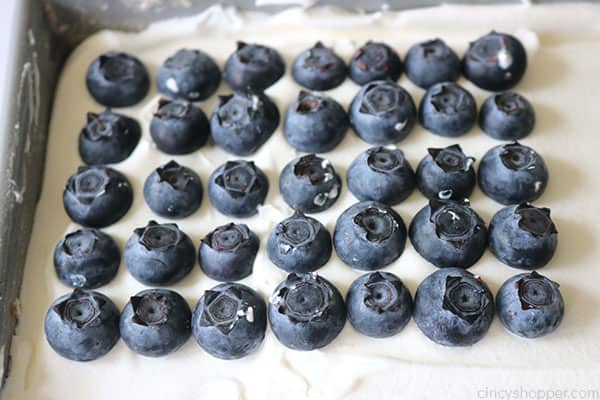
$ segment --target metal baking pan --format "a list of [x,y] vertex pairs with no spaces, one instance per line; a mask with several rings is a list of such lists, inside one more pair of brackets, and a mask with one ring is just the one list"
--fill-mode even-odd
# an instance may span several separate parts
[[[203,0],[15,0],[17,5],[12,56],[8,61],[8,90],[0,95],[5,97],[7,107],[0,110],[0,350],[5,378],[10,371],[10,342],[17,322],[19,309],[18,299],[35,209],[41,189],[48,123],[58,75],[64,61],[71,49],[95,31],[106,28],[136,31],[159,19],[198,13],[216,2]],[[354,10],[375,11],[385,6],[394,9],[401,9],[462,2],[450,0],[346,0],[316,1],[305,0],[300,3],[315,6],[326,4]],[[223,5],[235,5],[244,9],[260,9],[270,13],[299,2],[291,0],[289,5],[275,4],[258,7],[253,0],[220,1]],[[476,0],[469,4],[486,4],[498,2],[493,0]],[[504,1],[519,4],[520,0]],[[270,2],[267,0],[259,0],[258,4]]]

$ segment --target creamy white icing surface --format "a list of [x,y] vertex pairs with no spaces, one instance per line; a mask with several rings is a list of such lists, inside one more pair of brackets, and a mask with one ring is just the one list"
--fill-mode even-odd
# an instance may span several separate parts
[[[600,293],[598,289],[600,249],[599,182],[597,176],[600,116],[597,108],[600,89],[600,6],[571,4],[552,6],[446,6],[419,10],[358,15],[323,9],[310,11],[294,9],[272,16],[245,14],[216,6],[199,16],[157,24],[140,34],[101,32],[86,40],[68,59],[58,86],[50,129],[44,185],[28,256],[21,299],[22,312],[11,352],[12,366],[3,398],[11,400],[134,399],[303,399],[480,398],[493,390],[600,389],[600,372]],[[52,300],[69,291],[55,276],[51,257],[56,243],[63,235],[77,229],[62,209],[62,192],[65,182],[81,163],[77,151],[77,138],[88,111],[100,112],[103,108],[92,100],[83,81],[91,60],[109,49],[131,52],[145,62],[153,76],[164,59],[182,47],[203,49],[222,65],[239,40],[262,43],[279,49],[288,65],[285,77],[267,90],[283,114],[300,89],[288,73],[291,62],[300,51],[321,40],[347,59],[367,39],[386,41],[403,55],[412,43],[441,36],[461,54],[471,41],[493,29],[518,35],[528,49],[529,69],[516,89],[532,101],[537,113],[537,127],[524,142],[544,156],[550,170],[550,184],[537,205],[550,207],[560,234],[557,255],[541,272],[560,284],[566,305],[564,322],[553,335],[531,341],[508,334],[496,319],[484,340],[468,348],[446,348],[429,341],[412,322],[399,334],[389,339],[370,339],[357,334],[348,323],[334,343],[319,351],[295,352],[280,345],[269,330],[259,352],[238,361],[223,361],[212,358],[191,339],[177,353],[154,360],[132,353],[121,340],[108,355],[91,363],[77,363],[60,358],[46,343],[43,332],[44,315]],[[190,155],[173,157],[159,152],[153,145],[147,128],[160,96],[154,88],[138,106],[117,110],[138,119],[144,128],[142,140],[129,159],[114,166],[131,180],[135,193],[134,206],[121,221],[105,229],[122,247],[134,228],[143,226],[151,219],[166,221],[151,214],[142,197],[142,183],[154,168],[172,159],[197,171],[206,186],[209,174],[225,160],[235,158],[211,144]],[[287,162],[298,155],[284,140],[281,128],[252,158],[268,175],[271,186],[267,200],[257,216],[242,220],[262,238],[253,274],[243,281],[267,299],[285,274],[270,263],[265,251],[266,237],[275,224],[292,213],[278,193],[278,174]],[[500,143],[484,135],[478,128],[455,140],[435,136],[418,126],[399,145],[415,169],[428,148],[460,143],[467,154],[480,159],[486,150]],[[408,245],[403,255],[386,270],[401,276],[413,295],[420,281],[435,270]],[[198,212],[177,223],[197,244],[206,233],[232,219],[219,214],[205,197]],[[494,292],[509,277],[522,271],[504,266],[488,252],[470,271],[480,274]],[[121,266],[116,280],[99,289],[123,308],[129,296],[145,288]],[[350,131],[342,143],[327,156],[343,177],[352,158],[369,147]],[[192,307],[204,291],[217,283],[204,276],[197,265],[190,275],[171,288],[183,294]],[[335,255],[319,272],[344,292],[360,273],[344,265]],[[338,214],[356,201],[345,185],[335,207],[315,215],[332,232]],[[487,222],[500,207],[477,189],[471,199],[473,207]],[[395,208],[407,224],[427,200],[417,192]],[[328,93],[346,107],[359,88],[350,80]],[[400,81],[418,103],[424,92],[402,77]],[[488,94],[461,80],[481,104]],[[199,105],[209,116],[216,104],[215,96]],[[224,95],[230,92],[224,83],[217,92]]]

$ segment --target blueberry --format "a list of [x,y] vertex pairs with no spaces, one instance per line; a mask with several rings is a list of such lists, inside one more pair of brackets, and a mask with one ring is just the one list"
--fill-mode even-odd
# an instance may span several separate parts
[[171,56],[165,60],[159,69],[156,78],[156,83],[160,92],[171,98],[176,98],[191,101],[200,101],[209,98],[217,89],[221,80],[221,74],[219,68],[214,60],[207,54],[199,50],[180,49]]
[[55,247],[53,259],[56,273],[60,281],[69,286],[87,289],[95,289],[108,283],[116,276],[121,259],[119,247],[110,236],[96,229],[80,229],[66,235]]
[[118,163],[128,158],[137,145],[141,137],[141,128],[138,122],[134,119],[121,114],[114,113],[108,109],[99,114],[89,112],[87,115],[87,124],[81,131],[79,137],[79,153],[82,160],[89,165]]
[[558,284],[533,270],[531,273],[521,273],[506,280],[497,292],[496,299],[497,312],[500,320],[506,329],[519,336],[527,338],[537,338],[554,332],[562,321],[564,313],[564,302]]
[[210,129],[208,119],[202,110],[196,107],[191,103],[184,100],[172,100],[160,99],[158,109],[151,120],[150,127],[150,133],[153,140],[159,150],[168,154],[179,155],[191,153],[203,146],[207,141],[210,134]]
[[269,259],[278,267],[288,272],[305,273],[315,271],[325,265],[330,258],[332,251],[331,235],[323,225],[315,219],[304,215],[297,211],[294,215],[277,224],[268,237],[267,248]]
[[309,154],[293,160],[286,165],[282,171],[280,176],[279,185],[280,191],[285,201],[292,209],[301,211],[307,213],[314,213],[323,211],[331,207],[338,199],[341,189],[342,184],[341,179],[329,161],[313,154]]
[[455,137],[460,136],[469,131],[475,125],[477,114],[477,107],[474,98],[468,91],[458,84],[451,82],[444,82],[430,86],[421,101],[419,109],[419,119],[424,128],[433,133],[445,137]]
[[448,346],[467,346],[475,343],[482,339],[489,329],[494,315],[494,306],[492,294],[487,286],[480,277],[460,268],[446,268],[434,272],[423,280],[417,289],[415,297],[414,312],[415,321],[422,332],[431,340],[441,345]]
[[125,107],[134,105],[143,99],[148,92],[150,85],[150,81],[147,69],[139,59],[132,55],[126,53],[110,51],[101,55],[92,62],[87,70],[86,81],[88,90],[94,99],[98,102],[108,107]]
[[513,87],[520,81],[524,74],[527,66],[527,54],[521,42],[516,38],[507,34],[493,31],[471,43],[463,58],[463,72],[466,78],[482,89],[493,91],[500,91],[507,90]]
[[347,73],[347,67],[344,61],[334,52],[332,48],[326,47],[319,41],[311,48],[304,51],[298,55],[293,64],[292,71],[293,77],[297,83],[311,90],[322,91],[333,89],[338,86],[345,80]]
[[413,301],[409,291],[398,277],[388,272],[371,272],[363,275],[356,279],[351,285],[346,298],[346,303],[348,311],[348,319],[353,327],[362,334],[370,337],[381,338],[393,336],[402,330],[411,319],[413,308]]
[[236,91],[262,92],[276,82],[283,76],[285,69],[285,65],[283,59],[275,49],[257,44],[249,44],[242,42],[237,42],[237,49],[227,60],[224,69],[224,78],[231,88]]
[[403,69],[403,65],[398,53],[385,43],[368,41],[364,45],[357,50],[350,61],[349,72],[350,78],[359,85],[363,85],[372,81],[385,80],[397,81],[402,73]]
[[173,219],[182,218],[186,217],[194,213],[201,205],[203,193],[203,187],[199,176],[189,168],[180,165],[173,160],[157,168],[149,175],[144,184],[143,192],[145,200],[148,205],[153,212],[160,216]]
[[258,206],[263,204],[268,192],[269,186],[268,178],[261,169],[256,166],[252,161],[237,160],[233,161],[228,161],[216,169],[209,178],[208,191],[209,198],[213,206],[220,212],[225,215],[235,217],[249,217],[258,213]]
[[547,186],[549,177],[547,167],[543,158],[530,147],[515,142],[509,144],[499,145],[489,150],[481,160],[478,170],[478,179],[481,190],[489,197],[502,204],[509,205],[535,201],[543,194]]
[[46,315],[44,328],[47,341],[54,351],[63,357],[75,361],[89,361],[97,359],[108,353],[114,346],[120,337],[119,328],[119,310],[109,298],[99,292],[83,290],[76,287],[73,292],[56,299],[51,305]]
[[289,144],[299,151],[311,153],[324,153],[333,150],[343,139],[349,127],[349,119],[343,107],[331,97],[301,91],[296,101],[287,110],[284,126],[284,134]]
[[295,350],[308,351],[321,348],[332,342],[339,334],[343,328],[346,320],[346,310],[343,299],[337,288],[325,279],[315,274],[301,274],[291,273],[286,279],[278,285],[270,299],[268,307],[268,315],[271,328],[277,339],[285,346]]
[[355,204],[344,211],[337,220],[334,233],[334,244],[336,252],[343,262],[355,269],[371,271],[385,267],[400,257],[404,250],[407,234],[405,225],[401,217],[391,208],[381,203],[370,201],[366,201]]
[[453,82],[459,79],[461,71],[461,62],[457,55],[443,40],[438,38],[413,45],[408,51],[405,58],[406,73],[409,79],[416,85],[424,89],[426,89],[435,84],[443,82]]
[[253,232],[244,224],[239,224],[229,223],[229,224],[218,227],[207,235],[202,241],[199,250],[199,262],[202,270],[206,275],[212,279],[220,281],[235,281],[240,280],[250,275],[253,270],[253,266],[259,247],[260,240],[257,235]]
[[481,108],[479,116],[479,124],[482,130],[488,135],[493,138],[501,140],[516,140],[521,139],[529,135],[533,129],[535,124],[535,113],[533,108],[529,101],[520,94],[512,92],[496,93],[487,98]]
[[360,201],[371,200],[390,205],[395,205],[405,200],[412,193],[416,186],[415,173],[400,149],[378,146],[370,148],[361,154],[350,164],[347,175],[347,181],[349,189]]
[[120,330],[123,340],[130,349],[139,354],[150,357],[159,357],[164,356],[177,350],[187,341],[191,334],[191,310],[185,299],[175,291],[164,289],[150,289],[139,292],[131,298],[124,308],[120,318]]
[[165,286],[173,284],[183,279],[193,268],[195,261],[195,249],[191,239],[174,224],[159,224],[154,221],[149,221],[145,227],[135,229],[132,235],[126,244],[124,255],[125,264],[133,277],[146,285]]
[[399,142],[407,136],[415,125],[417,112],[413,100],[408,92],[396,84],[390,81],[373,81],[363,86],[351,102],[349,112],[350,124],[358,136],[367,143],[384,145]]
[[512,267],[531,270],[541,268],[551,260],[555,252],[557,244],[557,230],[550,216],[550,208],[539,208],[527,203],[519,205],[506,207],[497,212],[490,223],[489,236],[489,247],[493,254],[502,262]]
[[236,93],[228,96],[219,96],[219,104],[212,114],[211,121],[211,134],[215,143],[226,151],[239,156],[247,156],[257,151],[271,136],[279,124],[280,116],[276,105],[264,94],[248,94]]
[[195,338],[201,347],[211,355],[218,358],[228,360],[242,358],[258,350],[264,338],[267,324],[266,304],[259,294],[249,287],[236,283],[223,283],[205,292],[198,302],[194,310],[192,320],[192,330]]
[[98,228],[105,227],[116,222],[124,216],[130,208],[133,201],[133,192],[130,184],[126,177],[116,170],[102,166],[91,166],[87,167],[79,167],[76,173],[69,177],[63,193],[63,204],[66,212],[73,221],[83,226]]
[[473,166],[474,158],[465,155],[460,145],[456,144],[443,148],[428,148],[428,155],[422,159],[418,166],[416,174],[417,184],[423,195],[430,199],[446,199],[461,200],[470,197],[476,184],[476,176]]
[[439,268],[457,267],[466,269],[470,267],[480,259],[487,246],[488,234],[485,224],[478,214],[470,207],[467,201],[463,202],[448,200],[437,200],[431,199],[428,206],[421,209],[414,217],[409,228],[409,236],[415,250],[426,260]]

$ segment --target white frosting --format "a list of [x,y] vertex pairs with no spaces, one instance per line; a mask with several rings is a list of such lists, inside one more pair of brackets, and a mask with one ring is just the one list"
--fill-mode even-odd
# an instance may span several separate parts
[[[27,260],[21,300],[22,313],[13,343],[11,371],[3,399],[76,399],[294,399],[483,398],[495,390],[587,389],[598,384],[600,352],[599,282],[600,228],[597,206],[600,185],[597,176],[600,79],[600,6],[571,4],[560,6],[441,7],[396,13],[346,14],[327,9],[306,11],[292,9],[270,17],[214,7],[197,17],[160,23],[139,34],[104,32],[94,35],[71,54],[58,85],[50,130],[44,185]],[[516,88],[535,104],[538,122],[534,133],[524,141],[545,156],[551,175],[549,188],[537,204],[550,207],[559,231],[559,252],[542,272],[560,283],[567,307],[563,325],[552,335],[536,340],[525,340],[507,333],[496,318],[486,338],[470,348],[444,348],[429,341],[412,322],[396,337],[377,340],[358,335],[348,323],[339,338],[325,349],[311,352],[295,352],[280,345],[269,330],[258,353],[238,361],[220,361],[209,356],[192,339],[176,353],[156,360],[133,354],[121,340],[107,356],[93,362],[80,363],[63,360],[48,347],[43,334],[43,318],[51,301],[69,290],[56,279],[52,262],[53,245],[65,234],[76,229],[63,211],[62,192],[65,182],[81,162],[77,156],[77,137],[88,111],[100,112],[103,108],[90,98],[83,81],[88,64],[102,52],[118,49],[135,54],[145,62],[154,77],[161,62],[181,47],[199,48],[214,56],[221,67],[239,39],[275,46],[287,60],[288,73],[268,91],[283,115],[301,88],[290,78],[289,67],[294,56],[320,39],[348,60],[355,49],[368,39],[383,40],[404,54],[411,44],[438,36],[462,53],[469,42],[493,29],[515,33],[526,45],[531,62],[523,82]],[[173,158],[198,172],[206,186],[208,175],[230,156],[211,144],[190,155],[173,157],[159,152],[150,140],[148,125],[159,98],[155,88],[138,106],[117,110],[140,120],[144,137],[129,159],[115,166],[129,177],[135,192],[134,206],[122,220],[105,230],[122,246],[134,229],[156,218],[142,200],[142,183],[151,170]],[[298,155],[284,140],[281,129],[252,158],[268,175],[271,186],[267,200],[257,216],[244,220],[262,239],[253,274],[243,281],[268,299],[285,274],[270,264],[265,252],[266,237],[275,224],[291,214],[278,192],[278,174],[287,162]],[[455,140],[438,137],[417,126],[399,146],[414,168],[428,148],[460,143],[467,154],[479,158],[498,142],[484,135],[478,128]],[[419,281],[435,270],[408,243],[404,254],[386,270],[399,275],[414,294]],[[203,236],[216,227],[231,220],[215,211],[206,197],[198,213],[176,223],[198,244]],[[488,252],[471,270],[482,276],[494,292],[507,278],[521,271],[504,266]],[[131,277],[123,264],[115,280],[100,290],[121,306],[144,286]],[[349,131],[346,139],[327,156],[343,177],[351,160],[368,146]],[[216,284],[195,267],[191,274],[172,288],[183,294],[192,307],[204,291]],[[354,278],[360,276],[334,256],[319,272],[345,292]],[[335,207],[315,216],[332,232],[337,215],[356,201],[344,185]],[[395,208],[407,223],[425,203],[424,196],[417,192]],[[473,206],[487,222],[500,207],[477,190],[471,199]],[[359,88],[349,80],[328,93],[346,107]],[[400,83],[419,101],[424,93],[402,77]],[[488,94],[463,81],[480,105]],[[215,96],[199,104],[209,115],[216,104]],[[230,92],[224,84],[217,93]]]

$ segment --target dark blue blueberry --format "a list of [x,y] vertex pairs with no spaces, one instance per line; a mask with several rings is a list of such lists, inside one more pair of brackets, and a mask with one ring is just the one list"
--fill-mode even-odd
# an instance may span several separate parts
[[362,334],[370,337],[381,338],[393,336],[402,330],[411,319],[413,308],[413,301],[409,291],[398,277],[388,272],[373,272],[362,275],[353,282],[349,289],[346,299],[346,303],[348,311],[348,319],[353,327]]
[[99,292],[83,290],[77,288],[70,294],[64,295],[53,302],[46,315],[44,328],[47,341],[54,351],[63,357],[75,361],[90,361],[100,358],[109,352],[119,339],[119,311],[113,302],[107,297]]
[[253,270],[253,266],[259,247],[260,240],[257,235],[253,232],[244,224],[239,224],[229,223],[229,224],[218,227],[207,235],[202,241],[199,250],[199,262],[202,270],[206,275],[212,279],[220,281],[235,281],[240,280],[250,275]]
[[283,59],[275,49],[257,44],[248,44],[241,41],[237,43],[237,50],[228,57],[224,69],[224,78],[231,88],[235,91],[259,93],[263,91],[275,83],[283,76],[285,69],[285,65]]
[[139,354],[150,357],[159,357],[164,356],[177,350],[187,341],[191,334],[191,310],[185,299],[175,291],[164,289],[150,289],[139,292],[131,298],[124,308],[120,318],[120,330],[123,340],[130,349]]
[[417,184],[423,195],[430,199],[446,199],[461,200],[470,197],[476,184],[476,176],[473,166],[474,158],[465,155],[460,145],[456,144],[443,148],[428,148],[428,155],[422,159],[418,166],[416,174]]
[[108,109],[99,114],[89,112],[87,115],[87,124],[81,131],[79,137],[79,153],[82,160],[89,165],[118,163],[128,158],[137,145],[141,137],[141,128],[138,122],[134,119],[121,114],[114,113]]
[[86,83],[89,92],[96,101],[108,107],[125,107],[133,105],[142,100],[148,92],[150,85],[150,81],[147,69],[139,59],[132,55],[126,53],[110,51],[101,55],[92,62],[87,70]]
[[193,334],[199,345],[212,356],[222,359],[230,360],[244,357],[258,350],[265,336],[267,321],[266,304],[259,294],[249,287],[236,283],[224,283],[204,292],[194,310],[192,320],[192,328]]
[[407,136],[415,125],[417,114],[416,108],[412,98],[408,92],[396,84],[390,81],[374,81],[363,86],[351,102],[349,113],[350,122],[352,127],[358,136],[367,143],[384,145],[399,142]]
[[285,346],[295,350],[308,351],[321,348],[332,342],[339,334],[345,325],[346,317],[346,310],[343,299],[337,288],[325,279],[315,274],[301,274],[291,273],[286,279],[278,285],[270,299],[268,309],[268,315],[271,328],[277,339]]
[[236,93],[228,96],[219,96],[219,104],[212,114],[211,121],[211,134],[215,143],[226,151],[239,156],[246,156],[254,153],[269,139],[279,124],[280,116],[276,105],[264,94],[248,94]]
[[184,218],[194,213],[201,205],[203,193],[203,187],[199,176],[189,168],[179,165],[176,161],[171,161],[157,168],[149,175],[144,184],[143,192],[145,200],[148,205],[153,212],[160,216],[173,219]]
[[150,123],[150,133],[153,140],[159,150],[165,153],[177,155],[188,154],[193,152],[203,146],[207,141],[210,134],[210,129],[208,119],[202,110],[191,103],[184,100],[172,100],[160,99],[159,106]]
[[471,43],[463,58],[463,72],[466,78],[482,89],[493,91],[501,91],[510,89],[520,81],[527,69],[527,54],[521,42],[513,36],[493,31]]
[[405,225],[401,217],[391,208],[381,203],[370,201],[366,201],[355,204],[344,211],[337,220],[334,233],[334,244],[336,252],[343,262],[355,269],[371,271],[385,267],[401,256],[405,247],[407,233]]
[[497,212],[491,220],[489,230],[489,247],[493,254],[502,262],[512,267],[531,270],[541,268],[551,260],[555,252],[557,244],[557,230],[550,216],[550,208],[538,208],[527,203],[519,205],[506,207]]
[[416,186],[415,173],[401,150],[394,148],[377,146],[373,147],[362,153],[351,163],[347,173],[347,181],[349,189],[359,201],[371,200],[380,202],[389,205],[395,205],[405,200],[414,190]]
[[406,73],[409,79],[416,85],[424,89],[426,89],[435,84],[443,82],[453,82],[459,79],[461,71],[461,63],[456,53],[442,40],[437,38],[413,45],[408,51],[405,58],[405,63]]
[[165,286],[173,284],[183,279],[192,269],[195,263],[195,249],[191,239],[174,224],[159,224],[154,221],[149,221],[145,227],[135,229],[125,246],[124,255],[124,261],[129,271],[134,278],[147,285],[160,286]]
[[463,202],[447,200],[437,200],[431,199],[428,206],[421,209],[414,217],[409,228],[409,236],[415,250],[426,260],[439,268],[469,268],[481,258],[487,246],[488,234],[485,224],[478,214],[470,207],[467,201]]
[[263,204],[268,192],[269,186],[268,178],[261,169],[256,166],[252,161],[237,160],[233,161],[228,161],[216,169],[209,178],[208,191],[208,196],[213,206],[220,212],[225,215],[233,217],[249,217],[258,213],[258,206]]
[[219,68],[213,59],[207,54],[199,50],[180,49],[168,58],[164,62],[159,69],[156,78],[157,87],[160,92],[171,98],[177,98],[192,101],[199,101],[204,100],[211,96],[217,89],[221,80],[221,74]]
[[298,96],[297,101],[288,108],[285,119],[284,128],[284,133],[288,143],[301,152],[314,153],[324,153],[333,150],[343,139],[349,127],[349,119],[343,107],[332,98],[322,95],[318,95],[301,91]]
[[347,67],[344,61],[334,52],[332,48],[326,47],[319,41],[313,47],[306,50],[299,54],[293,63],[292,72],[293,77],[297,83],[311,90],[320,91],[330,90],[338,86],[345,80],[347,73]]
[[100,228],[108,226],[116,222],[124,216],[130,208],[133,201],[133,192],[130,184],[126,177],[116,170],[102,166],[91,166],[87,167],[79,167],[76,173],[69,177],[63,193],[63,203],[65,210],[71,219],[82,226]]
[[524,273],[509,278],[500,288],[496,296],[497,312],[500,320],[506,329],[519,336],[527,338],[537,338],[554,332],[562,321],[564,313],[564,302],[558,284],[534,271],[530,273]]
[[468,346],[480,341],[488,331],[494,317],[494,306],[492,293],[480,277],[460,268],[446,268],[434,272],[422,281],[418,288],[415,296],[414,313],[415,322],[422,332],[431,340],[441,345],[448,346]]
[[359,85],[363,85],[372,81],[385,80],[397,81],[402,73],[403,69],[403,65],[398,53],[385,43],[368,41],[361,47],[357,50],[350,61],[349,72],[350,78]]
[[121,259],[119,247],[110,236],[96,229],[81,229],[66,235],[56,246],[53,258],[56,274],[60,281],[69,286],[87,289],[95,289],[110,282],[116,276]]
[[304,215],[297,211],[294,215],[277,224],[270,234],[267,243],[267,250],[269,258],[276,266],[288,272],[304,273],[316,271],[329,261],[332,251],[331,235],[323,225],[315,219]]
[[515,142],[510,144],[499,145],[489,150],[481,160],[478,170],[478,179],[481,190],[489,197],[503,205],[518,204],[535,201],[543,194],[547,186],[549,177],[547,167],[543,158],[530,147]]
[[510,92],[504,92],[491,95],[482,105],[479,116],[479,125],[486,134],[493,138],[501,140],[516,140],[521,139],[529,135],[535,126],[535,112],[529,101],[518,93]]
[[477,116],[477,108],[475,100],[471,94],[461,86],[453,82],[443,82],[431,86],[427,91],[421,101],[419,109],[419,119],[424,128],[433,133],[445,137],[455,137],[460,136],[467,132],[474,126]]
[[313,154],[309,154],[293,160],[285,166],[281,173],[279,183],[280,191],[285,201],[292,209],[301,211],[307,213],[314,213],[324,211],[333,205],[337,200],[341,191],[342,183],[340,178],[333,166],[329,161]]

